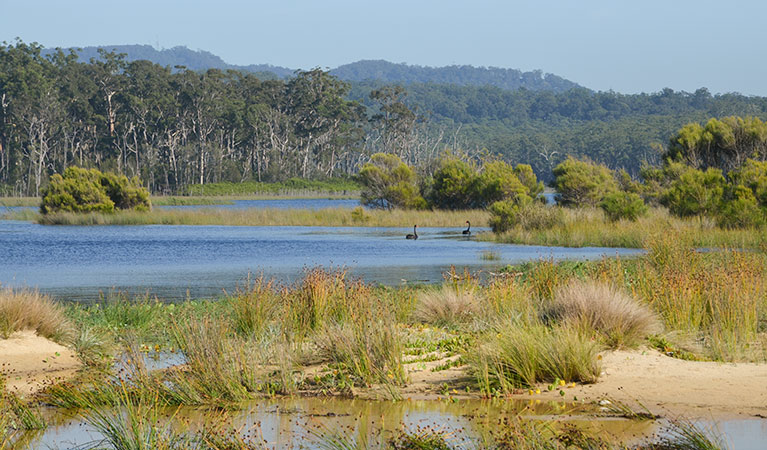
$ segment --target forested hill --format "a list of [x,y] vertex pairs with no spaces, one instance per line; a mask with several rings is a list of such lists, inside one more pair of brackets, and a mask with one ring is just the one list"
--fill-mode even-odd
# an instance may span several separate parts
[[446,84],[464,86],[492,86],[508,90],[515,90],[521,88],[535,91],[542,90],[561,92],[580,87],[578,84],[553,74],[545,74],[539,70],[524,72],[514,69],[508,69],[493,67],[477,67],[465,65],[456,65],[437,68],[403,64],[396,64],[382,60],[365,60],[343,65],[330,71],[332,75],[347,81],[369,81],[373,80],[388,83],[412,84],[417,83]]
[[[128,62],[140,60],[147,60],[165,67],[171,67],[182,66],[193,71],[202,71],[210,69],[228,70],[226,69],[243,70],[261,75],[261,78],[285,78],[293,75],[293,69],[265,64],[256,64],[245,66],[230,65],[218,56],[203,50],[192,50],[184,46],[178,46],[168,49],[158,50],[149,45],[106,45],[101,47],[93,46],[74,49],[82,62],[87,62],[94,58],[99,59],[99,49],[117,53],[124,53]],[[54,49],[45,49],[43,53],[52,53]]]
[[[330,70],[330,74],[344,81],[375,81],[391,84],[409,84],[416,83],[449,84],[464,86],[492,86],[507,90],[523,88],[534,91],[546,90],[556,92],[563,92],[580,86],[578,84],[553,74],[546,74],[539,70],[524,72],[514,69],[476,67],[465,65],[456,65],[437,68],[403,64],[397,64],[381,60],[363,60],[338,67]],[[183,46],[179,46],[168,49],[158,50],[149,45],[109,45],[100,47],[87,47],[77,50],[81,61],[86,62],[93,58],[99,58],[98,48],[126,54],[126,61],[147,60],[160,65],[172,67],[183,66],[191,70],[202,71],[213,68],[223,70],[230,69],[247,71],[258,74],[262,78],[273,78],[269,74],[281,78],[291,77],[294,73],[294,69],[263,64],[255,64],[244,66],[228,64],[218,56],[202,50],[195,51]],[[53,52],[49,49],[44,52]]]

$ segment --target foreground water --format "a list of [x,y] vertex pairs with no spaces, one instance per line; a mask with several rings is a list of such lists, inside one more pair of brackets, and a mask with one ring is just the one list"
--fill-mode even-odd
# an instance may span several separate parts
[[[519,415],[525,420],[545,421],[555,427],[570,424],[597,434],[604,438],[631,445],[654,440],[663,435],[667,420],[647,420],[641,421],[601,416],[593,405],[527,400],[404,400],[399,402],[332,398],[284,398],[280,399],[264,399],[244,406],[242,410],[230,412],[231,426],[244,436],[266,442],[266,448],[309,449],[322,448],[319,435],[334,433],[349,437],[353,441],[362,442],[366,440],[371,447],[378,448],[376,442],[384,441],[400,432],[436,431],[445,434],[449,443],[455,448],[477,448],[488,439],[491,433],[502,433],[504,420],[510,420]],[[50,448],[54,449],[77,448],[100,441],[103,437],[85,422],[68,412],[52,412],[48,415],[49,429],[24,435],[17,448]],[[696,422],[702,427],[713,428],[723,435],[731,449],[762,449],[767,439],[767,420],[705,420]],[[220,411],[186,408],[167,410],[179,422],[193,424],[192,429],[221,418]]]
[[150,292],[166,299],[196,298],[218,296],[223,290],[232,291],[251,275],[262,274],[288,282],[302,276],[304,269],[319,266],[348,268],[352,274],[370,282],[392,285],[407,283],[428,283],[440,281],[444,272],[454,265],[459,269],[494,271],[505,265],[544,258],[561,259],[597,259],[606,255],[635,255],[638,250],[602,248],[568,248],[496,244],[463,237],[460,228],[419,228],[419,239],[415,241],[403,239],[412,228],[173,226],[163,225],[131,226],[46,226],[17,221],[0,221],[0,283],[5,286],[37,288],[61,298],[86,300],[98,297],[99,293],[115,290],[137,293]]

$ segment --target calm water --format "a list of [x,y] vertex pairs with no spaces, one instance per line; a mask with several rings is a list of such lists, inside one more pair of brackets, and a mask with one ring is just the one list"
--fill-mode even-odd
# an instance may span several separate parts
[[[353,274],[371,282],[393,285],[408,282],[437,282],[452,264],[460,268],[495,270],[504,265],[543,258],[564,259],[598,259],[605,255],[636,255],[637,250],[601,248],[567,248],[502,245],[467,239],[460,234],[461,228],[421,228],[417,242],[403,239],[411,228],[175,226],[158,225],[136,226],[44,226],[26,222],[0,220],[0,280],[1,285],[34,287],[62,298],[90,300],[111,289],[136,293],[149,291],[164,298],[173,299],[217,296],[224,290],[232,291],[252,273],[290,281],[301,276],[304,269],[318,265],[349,268]],[[488,251],[500,259],[488,261],[481,256]]]
[[[319,443],[318,434],[334,431],[358,440],[362,436],[367,436],[369,444],[375,444],[380,437],[387,439],[400,430],[433,430],[446,433],[450,444],[457,448],[476,448],[490,429],[497,432],[500,419],[510,419],[520,414],[527,420],[539,420],[569,423],[592,432],[630,445],[654,440],[654,435],[663,435],[667,421],[633,421],[617,418],[597,418],[589,413],[594,407],[566,403],[523,400],[402,401],[398,402],[332,398],[285,398],[260,400],[251,404],[241,411],[232,411],[232,425],[244,435],[265,440],[268,448],[293,449],[309,449],[324,448]],[[50,427],[42,432],[32,432],[22,438],[17,448],[46,448],[59,449],[72,448],[99,441],[101,436],[81,420],[52,411],[48,418]],[[763,449],[767,436],[767,420],[698,421],[704,427],[714,427],[723,433],[730,449]],[[207,421],[216,416],[215,412],[189,408],[169,411],[176,419],[197,424]]]
[[204,208],[227,209],[249,209],[253,208],[258,209],[310,209],[314,210],[332,208],[346,208],[351,209],[360,205],[359,199],[339,199],[315,198],[313,199],[270,199],[248,200],[233,200],[232,204],[212,205],[191,205],[169,206],[158,206],[157,209],[199,209]]

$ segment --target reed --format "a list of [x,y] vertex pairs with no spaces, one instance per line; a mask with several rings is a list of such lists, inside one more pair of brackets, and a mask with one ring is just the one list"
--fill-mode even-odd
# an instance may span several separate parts
[[0,207],[22,207],[39,206],[41,199],[38,197],[0,197]]
[[549,227],[541,228],[527,228],[518,226],[502,234],[489,236],[484,238],[506,243],[576,247],[608,247],[645,248],[657,236],[670,232],[690,245],[696,247],[760,248],[767,245],[767,229],[726,229],[718,227],[714,221],[703,217],[681,218],[670,215],[665,208],[654,208],[646,215],[635,221],[620,220],[615,222],[607,220],[601,209],[577,208],[562,208],[562,220]]

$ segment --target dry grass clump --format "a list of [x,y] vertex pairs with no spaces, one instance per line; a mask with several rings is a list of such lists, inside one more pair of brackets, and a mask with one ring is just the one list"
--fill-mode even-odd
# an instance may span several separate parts
[[8,338],[13,332],[27,329],[36,331],[38,335],[59,342],[68,342],[73,334],[72,326],[67,319],[62,308],[54,302],[51,298],[36,291],[24,290],[15,291],[9,288],[2,288],[0,292],[0,338]]
[[647,336],[660,331],[660,324],[654,312],[648,307],[609,284],[592,281],[583,281],[574,279],[557,290],[551,303],[544,314],[546,319],[561,322],[579,329],[586,333],[595,332],[602,336],[606,344],[611,348],[632,347],[637,345]]
[[479,311],[479,302],[473,290],[458,290],[448,285],[443,285],[440,289],[421,292],[418,296],[418,302],[413,313],[413,319],[419,322],[444,327],[452,327],[471,322]]

